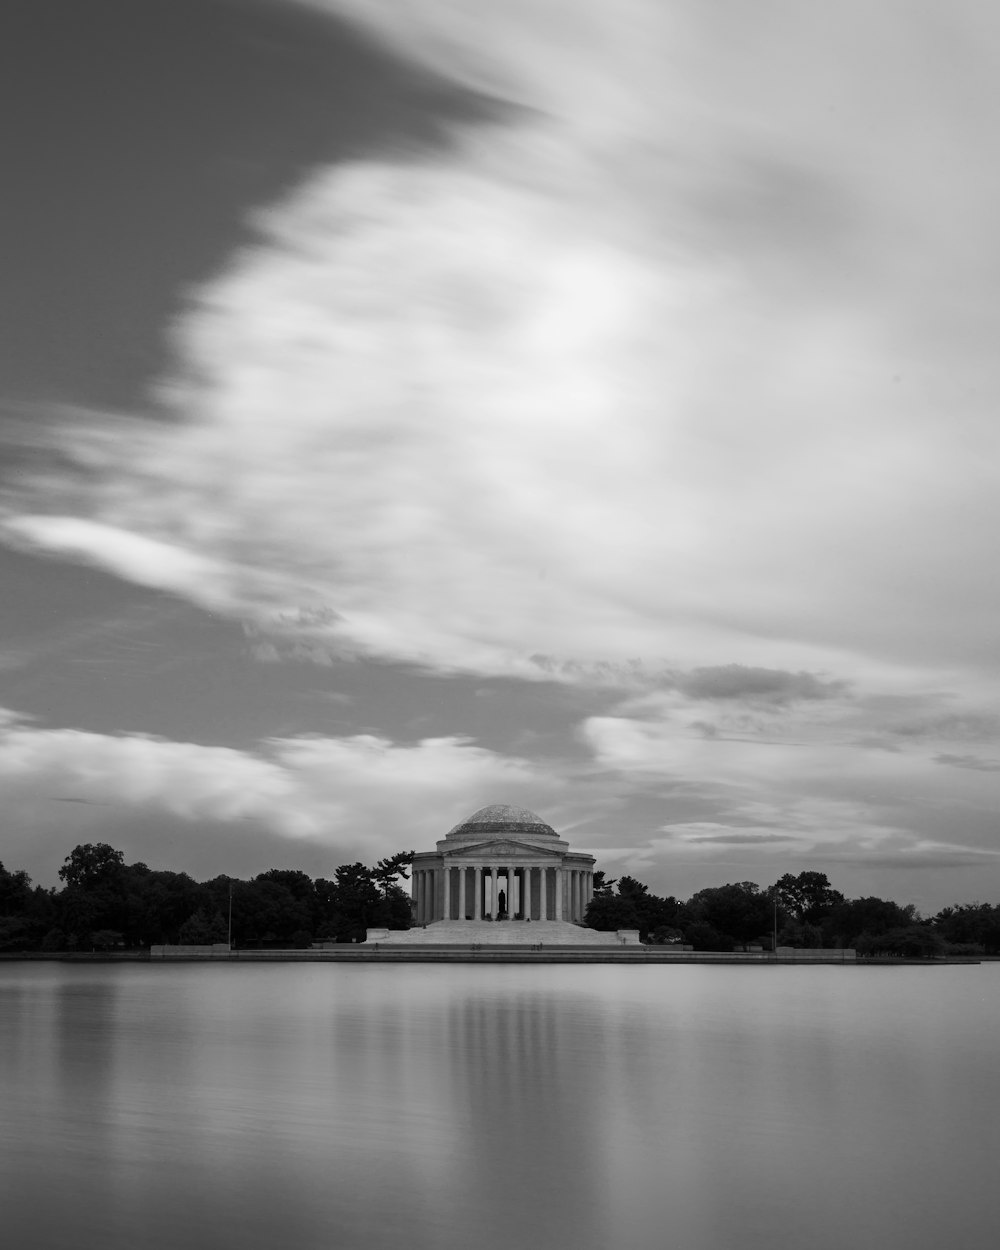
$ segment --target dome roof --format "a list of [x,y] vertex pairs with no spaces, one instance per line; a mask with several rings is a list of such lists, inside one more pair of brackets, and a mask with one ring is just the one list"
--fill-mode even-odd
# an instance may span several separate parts
[[534,813],[527,809],[510,805],[494,804],[483,807],[453,827],[446,836],[450,838],[465,835],[507,835],[515,833],[529,834],[533,837],[543,836],[557,838],[555,830]]

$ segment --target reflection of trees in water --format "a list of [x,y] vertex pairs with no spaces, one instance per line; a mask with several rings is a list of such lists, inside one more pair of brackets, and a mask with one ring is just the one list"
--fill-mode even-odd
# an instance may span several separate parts
[[107,1114],[99,1114],[111,1094],[116,1076],[117,1054],[122,1039],[118,1015],[118,1003],[121,986],[114,969],[81,975],[74,968],[60,984],[52,1002],[54,1028],[49,1035],[52,1042],[53,1077],[62,1099],[85,1124],[89,1120],[92,1133],[100,1134],[107,1126]]
[[0,1006],[0,1072],[15,1076],[4,1092],[1,1137],[19,1146],[3,1159],[7,1197],[4,1210],[5,1244],[29,1246],[82,1244],[93,1231],[94,1213],[113,1209],[117,1180],[114,1164],[117,1144],[116,1089],[123,1045],[119,1017],[122,970],[56,966],[32,972],[31,988],[14,1003],[4,994]]

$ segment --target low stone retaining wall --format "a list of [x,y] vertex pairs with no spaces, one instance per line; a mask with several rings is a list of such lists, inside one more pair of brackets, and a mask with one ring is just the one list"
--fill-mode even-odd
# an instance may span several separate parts
[[200,960],[217,958],[228,959],[232,953],[229,943],[217,943],[215,944],[189,945],[170,944],[154,945],[150,946],[150,959],[196,959]]
[[846,948],[834,950],[827,948],[798,948],[782,946],[777,946],[777,955],[780,960],[803,960],[807,961],[820,959],[826,961],[832,956],[842,960],[856,960],[856,950],[852,948]]

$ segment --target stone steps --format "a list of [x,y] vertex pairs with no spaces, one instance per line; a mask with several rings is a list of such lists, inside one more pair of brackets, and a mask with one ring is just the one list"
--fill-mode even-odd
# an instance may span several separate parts
[[616,932],[601,932],[563,921],[481,921],[439,920],[424,927],[395,931],[371,931],[368,940],[382,946],[408,945],[517,946],[618,946],[621,942]]

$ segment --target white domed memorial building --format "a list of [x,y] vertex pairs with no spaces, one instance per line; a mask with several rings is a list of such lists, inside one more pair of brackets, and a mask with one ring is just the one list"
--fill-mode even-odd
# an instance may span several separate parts
[[483,807],[453,827],[436,845],[436,850],[415,854],[411,870],[414,923],[410,930],[369,929],[366,941],[382,944],[502,944],[601,945],[638,942],[638,932],[604,933],[584,927],[584,916],[593,894],[594,856],[572,850],[550,825],[528,809],[500,804]]

